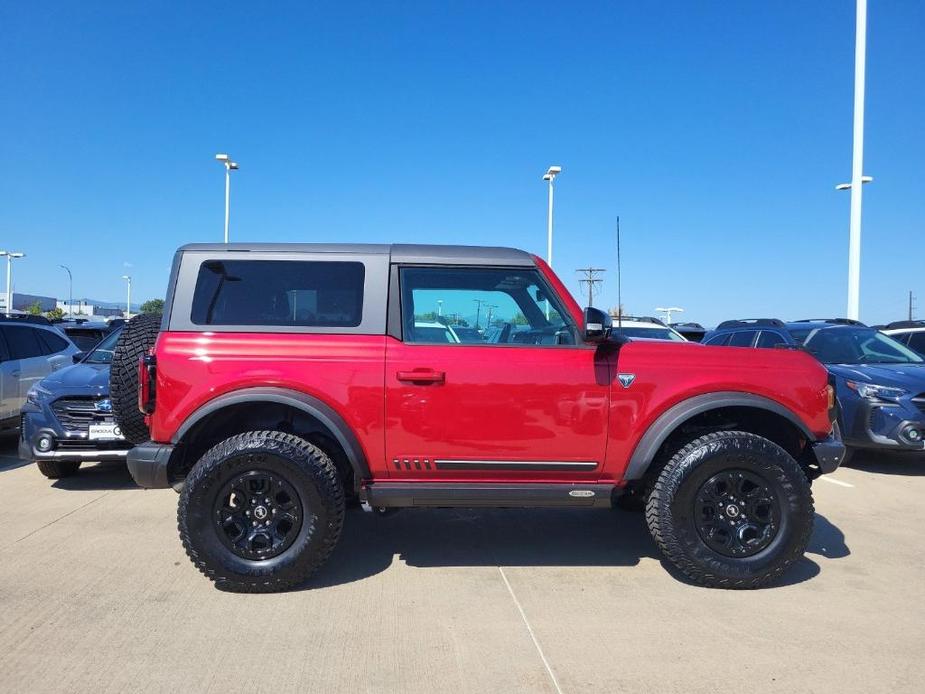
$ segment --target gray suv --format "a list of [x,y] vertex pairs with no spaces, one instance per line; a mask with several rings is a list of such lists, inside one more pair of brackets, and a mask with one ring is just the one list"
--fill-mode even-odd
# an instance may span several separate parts
[[49,324],[34,323],[26,319],[0,317],[0,429],[13,429],[19,426],[21,408],[25,402],[27,393],[32,386],[54,371],[73,362],[73,357],[79,350],[68,338]]

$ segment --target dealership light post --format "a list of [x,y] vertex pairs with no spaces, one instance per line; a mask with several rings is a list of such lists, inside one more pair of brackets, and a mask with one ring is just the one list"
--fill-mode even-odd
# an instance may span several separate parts
[[230,172],[233,170],[238,170],[239,166],[236,162],[232,161],[228,154],[223,153],[215,154],[215,159],[223,164],[226,170],[225,183],[225,210],[224,233],[224,242],[229,244],[229,228],[230,206]]
[[67,266],[59,265],[60,268],[64,269],[67,273],[69,278],[68,311],[68,317],[71,317],[73,309],[72,306],[72,287],[73,283],[71,270]]
[[863,176],[863,153],[865,82],[867,0],[857,0],[856,11],[855,78],[853,140],[852,182],[836,186],[837,190],[851,189],[847,315],[849,319],[859,319],[860,269],[861,255],[862,184],[872,181],[872,177]]
[[6,256],[7,260],[6,293],[6,313],[11,314],[13,309],[12,304],[12,263],[13,259],[25,257],[25,253],[17,252],[0,251],[0,257]]
[[131,276],[123,275],[122,278],[127,281],[127,306],[125,318],[127,319],[131,317],[130,304],[131,306],[131,292],[132,280]]
[[668,307],[664,308],[660,307],[656,307],[656,312],[661,312],[665,314],[666,321],[667,325],[671,323],[671,319],[672,313],[677,313],[684,312],[684,309],[679,307]]
[[553,218],[554,196],[554,181],[556,177],[562,170],[561,166],[550,166],[542,179],[548,182],[548,204],[547,227],[547,263],[551,268],[553,263],[553,248],[552,244],[553,238]]

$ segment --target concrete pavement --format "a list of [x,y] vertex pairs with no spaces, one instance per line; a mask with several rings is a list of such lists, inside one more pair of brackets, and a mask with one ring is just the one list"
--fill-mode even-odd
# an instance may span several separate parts
[[813,487],[819,516],[807,556],[779,587],[749,592],[707,590],[687,584],[661,562],[639,515],[617,511],[408,511],[381,518],[352,509],[333,559],[303,590],[278,595],[239,595],[220,592],[193,569],[177,540],[174,491],[137,489],[121,465],[90,465],[71,478],[53,483],[16,459],[14,441],[5,441],[0,453],[0,501],[4,526],[0,540],[0,691],[187,692],[514,692],[719,692],[819,692],[922,691],[925,668],[919,655],[925,643],[925,534],[925,461],[866,456]]

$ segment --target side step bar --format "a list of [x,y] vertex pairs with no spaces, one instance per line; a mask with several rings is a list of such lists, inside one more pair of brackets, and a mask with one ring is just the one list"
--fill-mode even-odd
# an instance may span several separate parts
[[360,493],[361,501],[367,510],[376,508],[425,507],[494,507],[499,508],[558,507],[609,508],[616,487],[612,484],[566,484],[530,483],[520,484],[375,482],[363,487]]

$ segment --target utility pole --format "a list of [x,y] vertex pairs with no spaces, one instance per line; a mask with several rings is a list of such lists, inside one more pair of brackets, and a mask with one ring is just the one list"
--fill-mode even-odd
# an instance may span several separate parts
[[486,308],[488,312],[487,319],[487,327],[491,327],[492,316],[493,314],[493,310],[499,306],[486,303]]
[[580,286],[587,285],[588,293],[588,307],[593,306],[593,296],[595,292],[596,285],[601,284],[604,280],[598,277],[599,274],[607,271],[603,268],[587,267],[587,268],[578,268],[575,272],[584,273],[584,276],[579,281]]
[[479,299],[472,300],[477,304],[477,311],[475,325],[476,330],[480,329],[479,321],[480,315],[481,305],[487,301]]
[[915,298],[913,294],[912,290],[909,291],[908,316],[908,320],[910,321],[914,320],[914,308]]

